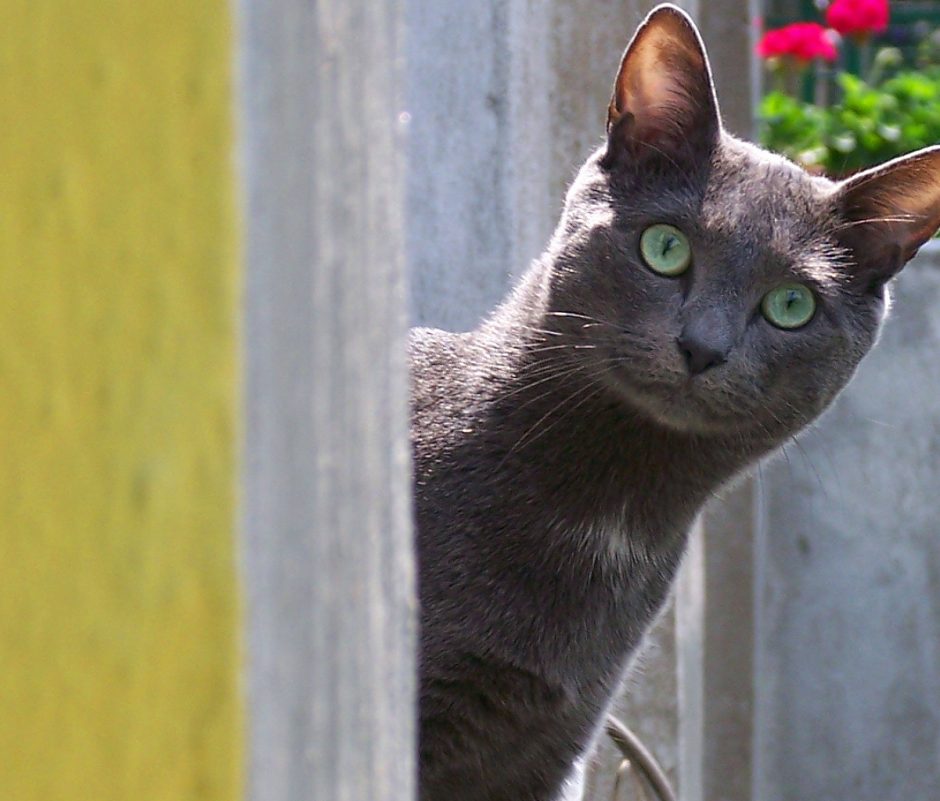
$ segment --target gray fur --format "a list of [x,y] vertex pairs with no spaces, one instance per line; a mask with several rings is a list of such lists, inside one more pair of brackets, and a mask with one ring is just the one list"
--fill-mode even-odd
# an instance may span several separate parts
[[[628,49],[612,101],[607,142],[584,165],[567,195],[564,212],[548,249],[489,320],[468,334],[415,329],[411,338],[414,466],[422,625],[420,663],[420,781],[422,801],[549,801],[556,796],[575,759],[589,749],[635,649],[668,592],[696,513],[722,485],[793,435],[830,404],[875,341],[887,307],[883,284],[921,244],[923,224],[910,234],[895,222],[869,222],[872,207],[887,217],[894,186],[914,167],[902,166],[846,188],[729,136],[721,129],[706,61],[692,23],[673,7],[654,10]],[[672,37],[655,67],[679,76],[680,85],[655,112],[669,117],[640,120],[628,97],[630,58],[655,36]],[[656,275],[642,264],[637,243],[643,228],[658,221],[676,225],[690,237],[694,255],[692,269],[678,279]],[[758,312],[764,293],[788,279],[810,284],[818,295],[818,313],[804,329],[774,329]],[[725,363],[692,375],[677,341],[685,330],[726,352]],[[935,151],[916,166],[918,181],[939,183]],[[940,213],[924,201],[935,230]]]

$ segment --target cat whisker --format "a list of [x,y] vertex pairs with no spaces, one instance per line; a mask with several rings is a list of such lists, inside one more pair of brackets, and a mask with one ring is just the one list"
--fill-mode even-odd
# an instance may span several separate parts
[[798,449],[805,464],[809,467],[813,474],[819,488],[822,492],[824,496],[827,495],[827,488],[816,466],[795,434],[790,436],[790,440]]
[[860,415],[856,415],[860,420],[894,430],[900,428],[896,425],[885,421],[876,420],[876,419]]
[[568,317],[595,320],[595,318],[579,313],[567,311],[549,311],[545,312],[545,316]]
[[805,426],[803,430],[797,434],[792,435],[795,439],[798,435],[802,438],[811,436],[815,437],[818,444],[818,449],[821,453],[822,457],[827,463],[826,469],[827,473],[833,479],[829,483],[835,483],[841,498],[844,491],[842,484],[842,471],[838,469],[830,451],[831,450],[823,429],[819,426],[818,421],[813,421]]
[[564,332],[538,328],[518,323],[514,325],[517,328],[535,333],[552,336],[564,336]]
[[[593,316],[579,313],[564,311],[555,311],[553,312],[547,312],[545,316],[552,316],[586,320],[589,325],[598,326],[607,326],[618,330],[622,330],[621,324],[616,323]],[[584,328],[589,326],[587,325],[581,327]]]
[[601,320],[598,318],[580,313],[560,311],[554,311],[550,312],[546,312],[546,316],[550,316],[570,318],[587,320],[592,322],[610,325],[614,325],[615,324]]
[[569,362],[565,361],[565,354],[555,354],[536,361],[524,364],[517,370],[521,374],[535,375],[539,373],[566,366],[571,366]]
[[[804,462],[811,470],[818,485],[825,496],[826,493],[826,487],[818,470],[812,459],[810,458],[802,444],[798,439],[796,434],[792,434],[788,436],[788,442],[792,442],[799,451]],[[792,427],[787,425],[775,414],[769,409],[765,409],[785,430]],[[799,414],[798,410],[786,399],[782,399],[785,405],[793,412]],[[785,445],[780,447],[784,454],[786,454]],[[809,425],[803,430],[809,430],[815,426]]]
[[[502,401],[517,394],[528,390],[550,381],[568,377],[585,369],[583,365],[576,365],[566,369],[555,372],[498,396],[498,400]],[[532,399],[516,408],[520,409],[541,398],[551,394],[551,390]]]
[[585,349],[596,348],[598,345],[588,344],[566,343],[556,345],[542,346],[535,348],[527,348],[525,352],[528,354],[542,353],[548,351],[567,349]]
[[563,351],[544,356],[536,361],[520,365],[517,369],[517,374],[530,376],[557,368],[562,369],[578,364],[582,364],[585,357],[576,352],[574,348],[568,348]]
[[900,222],[905,223],[916,222],[917,218],[913,215],[896,215],[892,216],[888,216],[868,218],[860,220],[856,220],[843,223],[836,227],[836,231],[841,231],[861,225],[880,223]]
[[[547,412],[531,427],[526,431],[507,453],[503,460],[503,463],[515,452],[524,446],[530,444],[550,430],[573,411],[602,392],[604,387],[596,380],[580,387]],[[558,419],[540,429],[540,426],[554,414],[591,387],[595,387],[592,391],[575,404],[565,409]],[[533,437],[532,434],[537,430],[539,431]]]

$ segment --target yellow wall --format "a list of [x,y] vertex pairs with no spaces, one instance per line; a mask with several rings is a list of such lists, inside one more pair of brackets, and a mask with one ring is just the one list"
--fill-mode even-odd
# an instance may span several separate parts
[[0,0],[0,609],[0,801],[135,801],[239,798],[241,787],[241,711],[238,701],[238,607],[234,579],[237,261],[231,156],[231,18],[226,0]]

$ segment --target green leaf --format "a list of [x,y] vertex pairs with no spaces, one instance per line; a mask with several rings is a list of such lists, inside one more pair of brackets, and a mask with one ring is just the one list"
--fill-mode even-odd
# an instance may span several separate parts
[[765,95],[759,109],[761,143],[812,168],[822,167],[831,174],[842,175],[874,165],[917,148],[940,142],[940,67],[933,67],[920,71],[903,71],[869,84],[858,76],[842,72],[834,79],[839,93],[837,101],[826,107],[814,105],[777,91]]

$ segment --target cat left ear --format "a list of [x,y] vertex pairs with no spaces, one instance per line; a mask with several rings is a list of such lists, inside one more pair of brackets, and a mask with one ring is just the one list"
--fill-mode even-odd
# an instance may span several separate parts
[[855,175],[843,182],[838,190],[839,213],[845,221],[840,227],[836,237],[851,251],[854,258],[854,271],[873,283],[884,282],[897,273],[940,228],[940,146],[933,146],[893,160]]
[[612,166],[624,157],[635,163],[653,159],[662,159],[673,164],[704,157],[718,141],[721,126],[711,73],[704,47],[694,24],[685,12],[672,5],[662,5],[653,10],[638,29],[623,56],[608,111],[608,149],[604,158],[605,166]]

